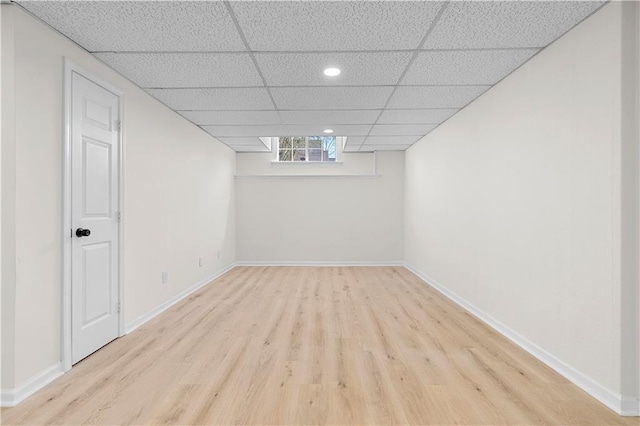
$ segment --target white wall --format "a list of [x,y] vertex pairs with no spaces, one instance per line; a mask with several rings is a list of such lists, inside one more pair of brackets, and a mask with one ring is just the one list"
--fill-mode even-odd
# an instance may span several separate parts
[[0,324],[1,333],[2,355],[0,374],[0,384],[2,389],[13,388],[14,330],[15,284],[15,250],[15,160],[15,153],[14,90],[13,15],[8,8],[0,7],[0,31],[1,35],[0,58],[0,83],[2,88],[0,120],[2,121],[1,127],[0,168],[1,191],[2,195],[1,199],[0,220],[2,233],[1,250],[1,278],[2,316]]
[[[621,193],[621,311],[621,393],[626,396],[631,395],[640,396],[640,251],[640,136],[640,4],[625,3],[622,12],[621,32],[622,36],[622,64],[621,81],[622,87],[620,167]],[[640,400],[635,411],[640,415]]]
[[623,4],[611,3],[568,33],[406,152],[405,203],[405,257],[408,265],[528,341],[577,378],[610,405],[620,404],[621,376],[635,372],[621,369],[621,287],[621,235],[625,230],[621,221],[621,157],[622,33]]
[[375,160],[374,154],[365,152],[360,153],[341,152],[340,148],[340,160],[337,164],[332,162],[326,163],[317,163],[311,164],[307,163],[285,162],[281,163],[272,161],[273,153],[258,153],[252,152],[238,153],[237,172],[238,176],[262,176],[285,175],[301,175],[316,174],[337,176],[350,175],[348,176],[374,174]]
[[[234,189],[235,157],[234,152],[147,95],[141,90],[71,42],[13,5],[1,5],[14,11],[15,75],[15,248],[15,340],[14,387],[19,388],[36,375],[60,361],[61,287],[62,189],[63,57],[67,57],[99,78],[104,79],[125,92],[125,223],[125,322],[130,323],[191,286],[235,262],[235,210]],[[168,271],[169,283],[161,284],[161,271]],[[200,255],[204,261],[203,267],[197,266]],[[3,161],[7,143],[3,137]],[[3,225],[3,247],[6,235]]]
[[[637,211],[636,222],[636,252],[638,255],[636,258],[637,265],[636,272],[636,279],[638,283],[636,287],[636,316],[637,320],[636,325],[636,336],[640,335],[640,188],[636,188],[636,193],[637,198],[636,207]],[[636,109],[640,112],[640,7],[636,6],[636,65],[637,69],[636,90]],[[638,405],[637,409],[640,414],[640,338],[637,338],[636,356],[637,358],[637,384]],[[640,146],[636,145],[637,172],[636,173],[637,178],[636,181],[640,181]],[[636,115],[637,125],[637,136],[636,140],[640,141],[640,114]]]
[[271,164],[271,153],[257,154],[237,154],[238,170],[245,172],[236,179],[237,219],[237,257],[239,261],[258,262],[395,262],[403,260],[403,200],[404,154],[400,152],[378,152],[377,157],[377,172],[374,168],[373,154],[342,154],[343,164],[311,165]]
[[[614,2],[562,38],[404,154],[381,151],[374,171],[372,154],[344,154],[342,165],[271,165],[271,154],[237,154],[238,177],[234,179],[236,154],[152,99],[83,50],[12,5],[2,5],[2,110],[1,189],[2,275],[2,389],[18,388],[59,361],[61,267],[62,63],[63,55],[126,92],[126,266],[125,317],[129,324],[198,281],[239,260],[271,262],[386,262],[406,260],[409,265],[503,324],[604,391],[606,396],[632,395],[634,382],[626,380],[639,361],[624,340],[637,338],[637,325],[629,326],[628,317],[638,317],[638,304],[622,304],[625,295],[639,295],[623,273],[639,262],[628,254],[625,233],[634,224],[623,216],[622,208],[637,199],[637,185],[628,191],[621,182],[631,166],[623,161],[623,151],[636,147],[623,144],[623,49],[623,5]],[[169,271],[169,284],[161,285],[161,271]]]

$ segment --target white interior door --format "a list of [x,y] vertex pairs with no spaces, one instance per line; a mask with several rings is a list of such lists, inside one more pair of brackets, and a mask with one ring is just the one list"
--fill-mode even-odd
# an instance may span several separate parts
[[72,78],[71,147],[71,253],[71,284],[72,364],[77,362],[118,337],[119,327],[119,196],[119,97],[73,71]]

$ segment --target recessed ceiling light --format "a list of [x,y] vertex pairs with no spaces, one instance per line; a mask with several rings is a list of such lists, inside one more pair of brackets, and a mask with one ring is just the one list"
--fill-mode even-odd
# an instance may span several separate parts
[[326,129],[322,131],[327,134],[332,134],[334,131],[331,129]]
[[324,70],[324,74],[327,76],[333,77],[339,75],[341,72],[341,70],[337,68],[327,68]]

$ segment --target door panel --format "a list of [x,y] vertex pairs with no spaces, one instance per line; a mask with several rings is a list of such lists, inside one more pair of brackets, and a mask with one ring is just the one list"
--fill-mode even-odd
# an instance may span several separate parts
[[[77,362],[101,347],[118,337],[119,327],[118,256],[119,240],[118,206],[119,200],[118,127],[115,121],[119,116],[119,100],[118,96],[74,72],[72,76],[71,159],[71,239],[72,345],[72,364]],[[88,234],[76,233],[79,229],[89,230]]]
[[112,124],[112,109],[102,104],[99,100],[97,101],[86,96],[83,100],[83,121],[94,125],[110,132]]
[[88,138],[83,138],[83,176],[84,180],[83,189],[84,206],[83,213],[83,217],[96,216],[108,217],[111,211],[111,183],[113,178],[111,175],[111,145],[103,143],[99,141]]
[[111,246],[110,242],[95,244],[86,244],[82,247],[83,263],[82,267],[85,273],[82,284],[83,302],[83,313],[81,327],[84,329],[103,319],[112,313],[112,307],[109,302],[112,299],[110,282],[111,278],[110,270],[108,266],[111,264]]

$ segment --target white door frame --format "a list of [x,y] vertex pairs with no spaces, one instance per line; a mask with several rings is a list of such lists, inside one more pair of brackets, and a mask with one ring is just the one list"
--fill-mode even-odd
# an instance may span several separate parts
[[72,365],[71,276],[71,245],[72,241],[71,234],[72,230],[71,215],[71,148],[72,136],[71,132],[72,106],[72,74],[76,73],[119,97],[119,114],[120,130],[118,135],[119,163],[119,208],[120,216],[118,249],[119,253],[118,272],[118,298],[120,305],[118,316],[119,326],[118,337],[124,336],[124,231],[125,227],[124,200],[124,166],[125,162],[124,145],[124,93],[118,88],[94,76],[74,63],[69,58],[64,57],[64,89],[63,158],[62,176],[63,182],[62,206],[63,210],[62,239],[62,263],[61,344],[61,361],[62,367],[65,372],[71,369]]

